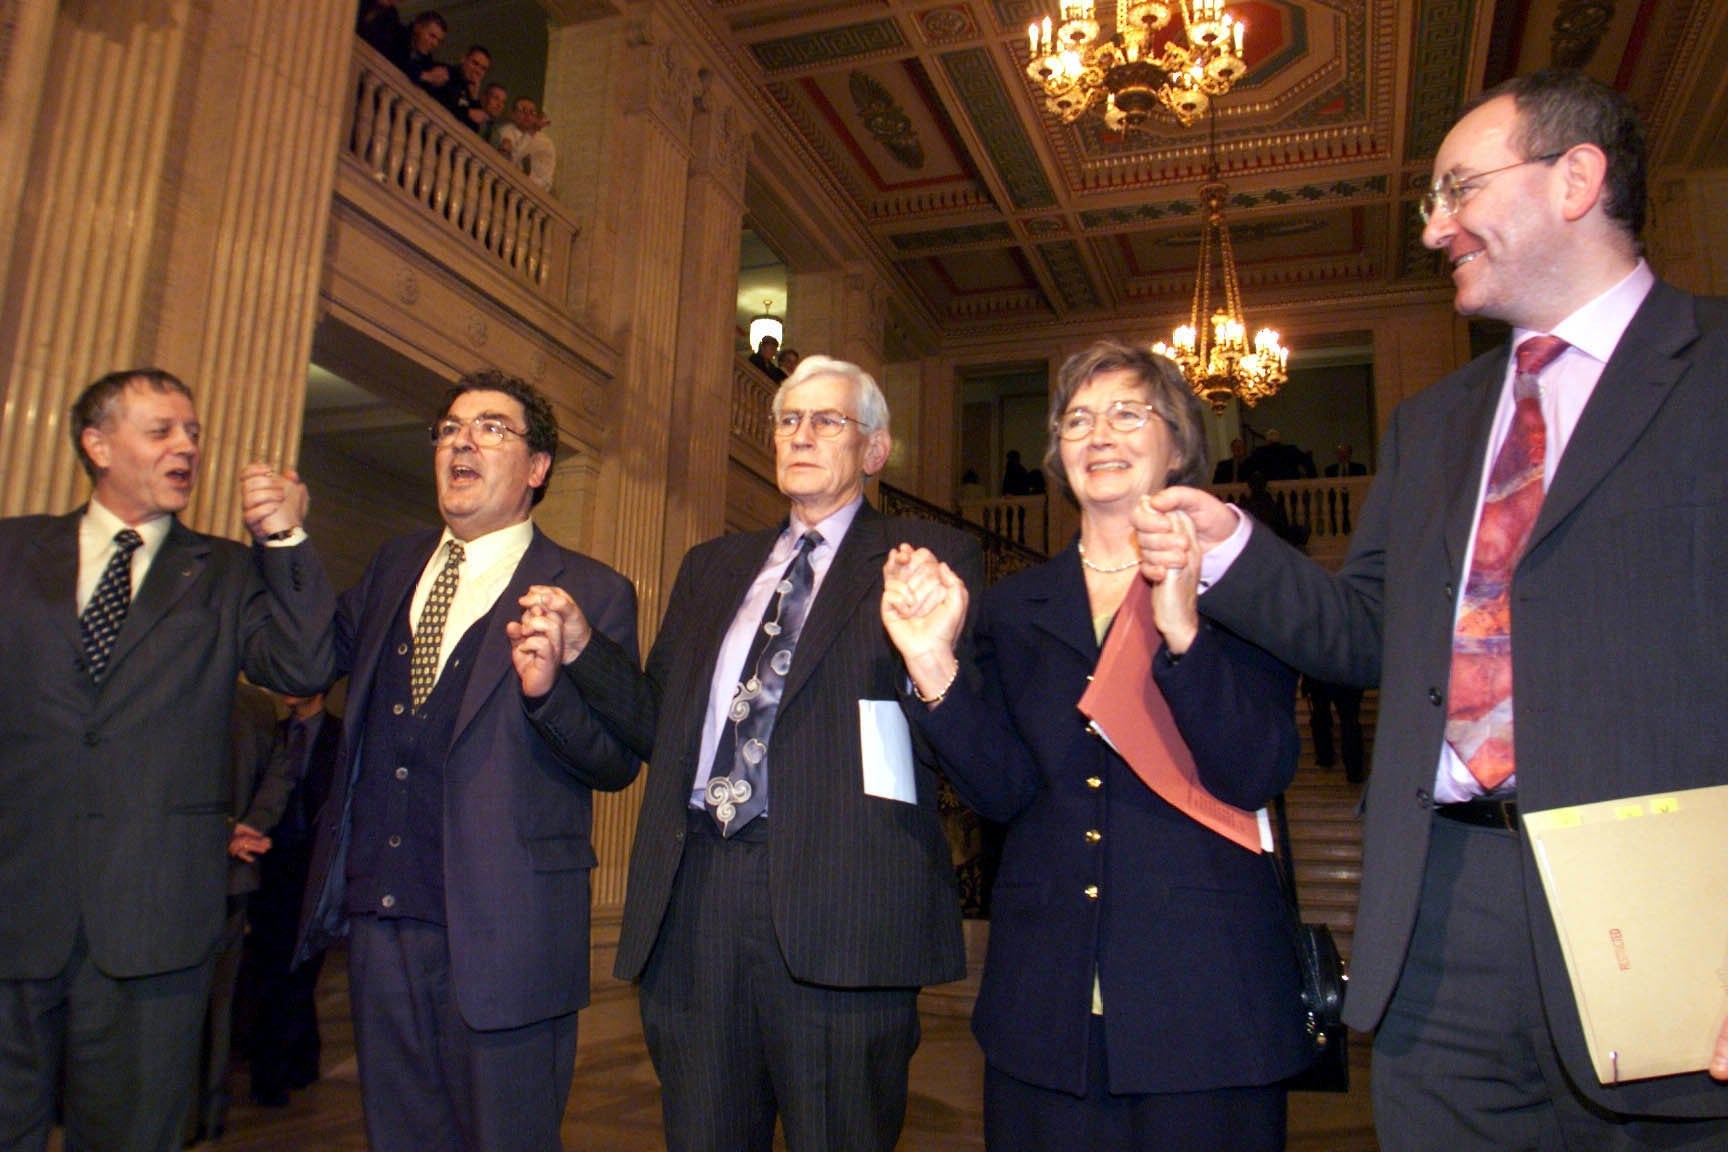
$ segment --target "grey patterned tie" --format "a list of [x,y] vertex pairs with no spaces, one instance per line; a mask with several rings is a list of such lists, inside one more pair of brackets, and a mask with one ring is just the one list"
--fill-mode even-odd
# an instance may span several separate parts
[[433,584],[414,632],[410,669],[411,707],[416,712],[430,695],[436,683],[439,659],[448,611],[457,589],[459,578],[459,568],[465,557],[464,545],[454,540],[450,543],[446,562]]
[[143,542],[139,532],[125,527],[114,536],[114,552],[102,573],[95,591],[80,618],[82,644],[92,680],[99,684],[103,679],[118,632],[128,612],[131,598],[131,557]]
[[783,686],[809,606],[814,580],[810,554],[823,538],[813,529],[802,536],[798,551],[785,570],[768,605],[746,660],[728,713],[730,742],[723,733],[712,775],[704,792],[709,811],[724,836],[730,838],[765,809],[768,795],[768,750]]

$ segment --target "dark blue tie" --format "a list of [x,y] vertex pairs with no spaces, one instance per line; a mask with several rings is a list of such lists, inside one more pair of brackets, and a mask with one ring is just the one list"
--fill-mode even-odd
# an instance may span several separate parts
[[823,539],[814,529],[801,538],[798,551],[779,580],[747,656],[728,712],[729,732],[723,733],[714,769],[704,793],[708,809],[725,837],[730,837],[763,812],[767,804],[768,756],[770,740],[785,679],[791,667],[793,654],[809,605],[815,577],[809,555]]
[[114,552],[104,569],[95,590],[80,619],[82,643],[91,677],[98,685],[103,679],[118,632],[128,612],[131,598],[131,556],[143,544],[140,534],[132,528],[124,528],[114,536]]

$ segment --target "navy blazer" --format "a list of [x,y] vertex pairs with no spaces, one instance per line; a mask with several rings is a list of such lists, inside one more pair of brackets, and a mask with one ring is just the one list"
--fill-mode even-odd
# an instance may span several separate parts
[[[1692,296],[1658,282],[1624,332],[1567,444],[1513,579],[1518,801],[1530,811],[1728,782],[1728,580],[1728,302]],[[1257,527],[1232,568],[1201,599],[1202,610],[1323,680],[1381,686],[1346,1020],[1358,1030],[1376,1027],[1399,979],[1418,911],[1433,814],[1432,791],[1443,739],[1456,600],[1493,416],[1505,378],[1509,349],[1503,347],[1454,372],[1396,409],[1383,439],[1380,466],[1343,566],[1334,578]],[[1594,1074],[1537,867],[1526,846],[1522,880],[1548,1024],[1570,1079],[1593,1102],[1617,1112],[1680,1116],[1728,1115],[1728,1088],[1699,1073],[1603,1087]]]
[[[993,888],[988,956],[972,1025],[989,1063],[1022,1082],[1079,1095],[1087,1090],[1088,1032],[1096,968],[1104,1007],[1111,1093],[1187,1092],[1275,1083],[1301,1070],[1307,1062],[1293,934],[1271,860],[1207,829],[1154,794],[1090,727],[1077,706],[1099,657],[1079,554],[1072,545],[1047,563],[1008,578],[986,591],[974,633],[973,656],[940,706],[913,712],[960,796],[984,817],[1007,824],[1000,869]],[[1153,671],[1209,791],[1237,807],[1258,809],[1284,789],[1296,770],[1295,675],[1275,659],[1209,623],[1177,664],[1160,649]]]
[[[914,762],[916,803],[867,795],[863,789],[859,701],[897,701],[907,676],[881,622],[882,571],[889,548],[903,541],[932,549],[975,589],[982,575],[981,555],[971,537],[930,521],[887,518],[866,503],[843,539],[810,609],[785,683],[774,732],[769,838],[771,911],[785,962],[796,979],[837,987],[911,987],[957,979],[966,971],[954,868],[937,810],[937,778],[927,761]],[[592,643],[568,669],[597,707],[651,762],[630,862],[628,887],[615,972],[620,979],[638,979],[657,941],[682,857],[691,790],[699,761],[714,752],[699,746],[714,668],[726,632],[781,528],[718,537],[692,550],[684,560],[644,676],[628,675],[612,645]]]
[[[629,662],[636,660],[635,590],[625,578],[597,561],[558,546],[536,529],[531,544],[497,603],[469,676],[444,761],[443,839],[446,929],[455,999],[467,1025],[480,1030],[518,1027],[576,1011],[589,1001],[589,877],[597,859],[591,842],[592,790],[619,790],[633,782],[640,760],[598,723],[572,682],[560,676],[549,695],[529,706],[514,668],[505,625],[519,617],[515,603],[530,585],[556,585],[570,592],[596,631],[611,638]],[[382,546],[359,583],[341,598],[337,632],[338,670],[351,673],[342,749],[333,789],[318,822],[298,955],[302,959],[346,932],[345,873],[355,780],[360,772],[371,689],[388,639],[442,535],[432,530],[393,540]]]
[[238,675],[294,694],[315,691],[329,682],[334,595],[313,547],[249,547],[192,531],[175,520],[134,597],[99,687],[85,670],[76,596],[81,510],[62,516],[29,516],[0,522],[0,825],[0,979],[45,979],[63,970],[81,929],[95,964],[110,977],[127,978],[186,968],[207,959],[224,926],[228,829],[234,805],[229,759],[229,732]]

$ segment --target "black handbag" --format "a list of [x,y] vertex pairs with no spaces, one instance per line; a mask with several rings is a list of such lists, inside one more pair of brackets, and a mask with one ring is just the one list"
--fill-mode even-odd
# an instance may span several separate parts
[[1309,1068],[1284,1082],[1290,1091],[1348,1092],[1349,1088],[1348,1031],[1341,1019],[1349,977],[1328,925],[1302,922],[1296,893],[1285,802],[1281,794],[1272,804],[1277,821],[1278,852],[1274,857],[1282,885],[1302,979],[1302,1002],[1304,1025],[1314,1057]]

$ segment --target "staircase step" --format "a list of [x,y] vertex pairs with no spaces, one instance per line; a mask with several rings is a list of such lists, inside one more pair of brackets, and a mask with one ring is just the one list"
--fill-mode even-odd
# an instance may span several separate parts
[[1353,902],[1361,879],[1361,862],[1359,858],[1353,861],[1332,861],[1298,860],[1295,872],[1299,892],[1309,892],[1316,885],[1343,885],[1348,887]]
[[1359,837],[1338,837],[1330,839],[1318,839],[1310,837],[1298,837],[1293,828],[1292,843],[1295,849],[1299,868],[1304,863],[1350,862],[1360,865],[1362,853]]

